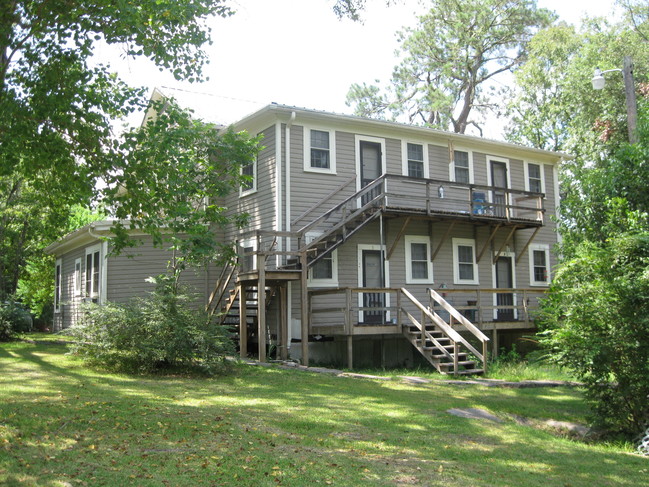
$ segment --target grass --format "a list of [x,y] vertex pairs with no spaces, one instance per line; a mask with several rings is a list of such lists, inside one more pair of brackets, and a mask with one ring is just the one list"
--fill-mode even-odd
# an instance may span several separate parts
[[[445,385],[440,382],[414,386],[397,380],[363,380],[273,368],[240,365],[232,375],[212,379],[162,376],[138,377],[112,374],[86,368],[79,360],[66,354],[65,343],[36,341],[0,344],[0,485],[64,487],[75,486],[306,486],[325,485],[348,486],[537,486],[590,487],[647,485],[648,459],[632,454],[630,446],[583,444],[538,428],[516,424],[511,415],[584,423],[587,411],[579,391],[571,388],[511,389]],[[458,418],[447,413],[448,408],[482,407],[503,419],[501,423]]]

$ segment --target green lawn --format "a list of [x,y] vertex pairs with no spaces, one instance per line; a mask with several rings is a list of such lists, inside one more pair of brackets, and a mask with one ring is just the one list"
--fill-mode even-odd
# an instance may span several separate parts
[[[439,382],[414,386],[397,381],[363,380],[272,368],[240,366],[234,375],[212,379],[177,377],[133,377],[94,371],[67,354],[63,344],[14,342],[0,345],[0,485],[13,486],[297,486],[331,485],[340,486],[539,486],[588,487],[649,485],[649,460],[616,446],[590,445],[555,436],[551,432],[515,423],[511,415],[585,423],[586,408],[577,389],[511,389],[445,385]],[[502,423],[465,419],[448,415],[448,408],[481,407],[504,419]]]

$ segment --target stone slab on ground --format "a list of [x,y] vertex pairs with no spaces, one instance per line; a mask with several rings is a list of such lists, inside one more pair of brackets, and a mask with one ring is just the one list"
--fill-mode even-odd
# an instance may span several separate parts
[[467,408],[461,409],[454,408],[447,410],[448,413],[455,416],[470,419],[488,420],[493,422],[502,423],[502,419],[501,419],[485,410],[477,408]]

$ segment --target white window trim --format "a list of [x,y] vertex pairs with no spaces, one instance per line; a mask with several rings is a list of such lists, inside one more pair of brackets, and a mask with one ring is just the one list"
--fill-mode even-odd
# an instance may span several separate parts
[[[336,174],[336,148],[335,137],[336,131],[332,129],[314,126],[313,127],[307,126],[303,126],[303,133],[304,157],[304,166],[303,168],[305,172],[309,172],[329,174]],[[311,131],[313,130],[329,133],[330,168],[315,168],[311,166]]]
[[536,162],[530,161],[524,161],[524,171],[525,191],[531,191],[529,181],[529,164],[533,164],[539,166],[540,170],[541,190],[542,193],[546,194],[546,188],[545,177],[544,164]]
[[[530,280],[530,286],[541,287],[549,287],[551,281],[550,262],[550,248],[548,244],[533,244],[529,246],[528,253],[529,264]],[[534,281],[534,262],[533,255],[534,251],[542,251],[545,253],[546,265],[547,281]]]
[[[239,196],[242,197],[252,194],[256,193],[257,191],[258,170],[257,168],[259,162],[258,157],[252,162],[253,168],[253,174],[252,187],[244,190],[243,186],[240,185],[239,190]],[[242,175],[243,173],[243,168],[240,168],[239,174]]]
[[[63,296],[63,274],[62,259],[60,258],[55,260],[55,285],[54,308],[54,313],[61,313],[61,300]],[[56,293],[58,288],[58,294]]]
[[[362,252],[364,250],[381,250],[385,256],[386,249],[384,245],[368,244],[357,244],[357,273],[358,287],[363,288]],[[384,287],[389,289],[390,285],[389,260],[384,260]],[[363,292],[358,292],[358,307],[363,308]],[[390,308],[390,293],[386,292],[386,302],[385,304],[386,308]],[[363,310],[358,310],[358,320],[360,323],[363,319]],[[388,323],[391,319],[389,309],[386,313],[386,320]]]
[[405,176],[409,176],[408,159],[408,144],[412,144],[421,145],[423,148],[423,170],[425,179],[429,179],[429,165],[428,144],[424,142],[415,140],[402,140],[402,174]]
[[[373,137],[362,135],[355,135],[355,152],[356,174],[357,175],[356,182],[356,190],[361,191],[361,180],[360,176],[361,172],[361,163],[360,142],[373,142],[381,145],[381,175],[385,175],[387,171],[386,168],[386,143],[384,138]],[[360,197],[359,199],[359,205],[360,203]]]
[[[311,266],[308,271],[307,282],[307,286],[312,287],[338,287],[338,269],[337,248],[330,253],[332,261],[332,278],[328,279],[314,279],[312,276],[313,267]],[[322,234],[322,232],[307,232],[305,236],[307,245]]]
[[83,295],[83,284],[82,259],[80,258],[75,259],[74,268],[73,284],[74,286],[74,296],[78,297]]
[[[453,268],[454,284],[465,284],[478,285],[479,281],[478,266],[476,262],[476,245],[474,239],[456,238],[452,238],[453,254]],[[458,246],[468,246],[472,247],[473,261],[473,271],[474,279],[470,280],[464,279],[460,279],[459,268]]]
[[[452,151],[457,151],[464,152],[468,153],[469,171],[469,184],[474,184],[474,174],[473,155],[473,151],[463,147],[454,147]],[[455,175],[455,161],[453,155],[453,159],[449,163],[449,181],[456,182]],[[458,184],[464,184],[463,182]]]
[[[85,251],[84,261],[87,265],[87,255],[99,252],[99,288],[94,294],[91,289],[89,292],[84,286],[83,292],[84,296],[91,299],[96,298],[97,302],[101,304],[105,302],[107,279],[105,257],[106,253],[107,243],[103,242],[86,248]],[[85,269],[85,275],[89,271],[87,267]],[[85,276],[84,277],[84,284],[86,281]]]
[[[433,277],[433,265],[431,259],[431,248],[430,237],[426,236],[421,236],[409,235],[404,237],[405,245],[405,255],[406,277],[406,284],[431,284],[434,282]],[[411,244],[413,243],[422,243],[426,245],[426,251],[428,279],[412,278],[412,265]]]

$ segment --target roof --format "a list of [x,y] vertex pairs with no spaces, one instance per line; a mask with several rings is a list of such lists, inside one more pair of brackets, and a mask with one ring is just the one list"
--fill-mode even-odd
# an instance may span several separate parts
[[48,246],[44,249],[47,254],[58,256],[76,248],[90,244],[103,239],[108,238],[111,234],[111,229],[117,220],[101,220],[86,225],[66,235]]
[[296,123],[312,122],[328,123],[343,129],[347,127],[351,130],[357,129],[362,126],[377,132],[385,132],[387,136],[401,134],[405,136],[417,136],[436,140],[445,144],[451,141],[454,145],[474,148],[482,148],[489,153],[507,155],[516,154],[524,158],[539,158],[551,163],[573,158],[565,153],[534,148],[512,143],[483,138],[477,136],[455,133],[427,127],[396,122],[374,119],[353,115],[343,114],[272,103],[245,117],[232,125],[236,130],[261,131],[278,120],[289,124]]

